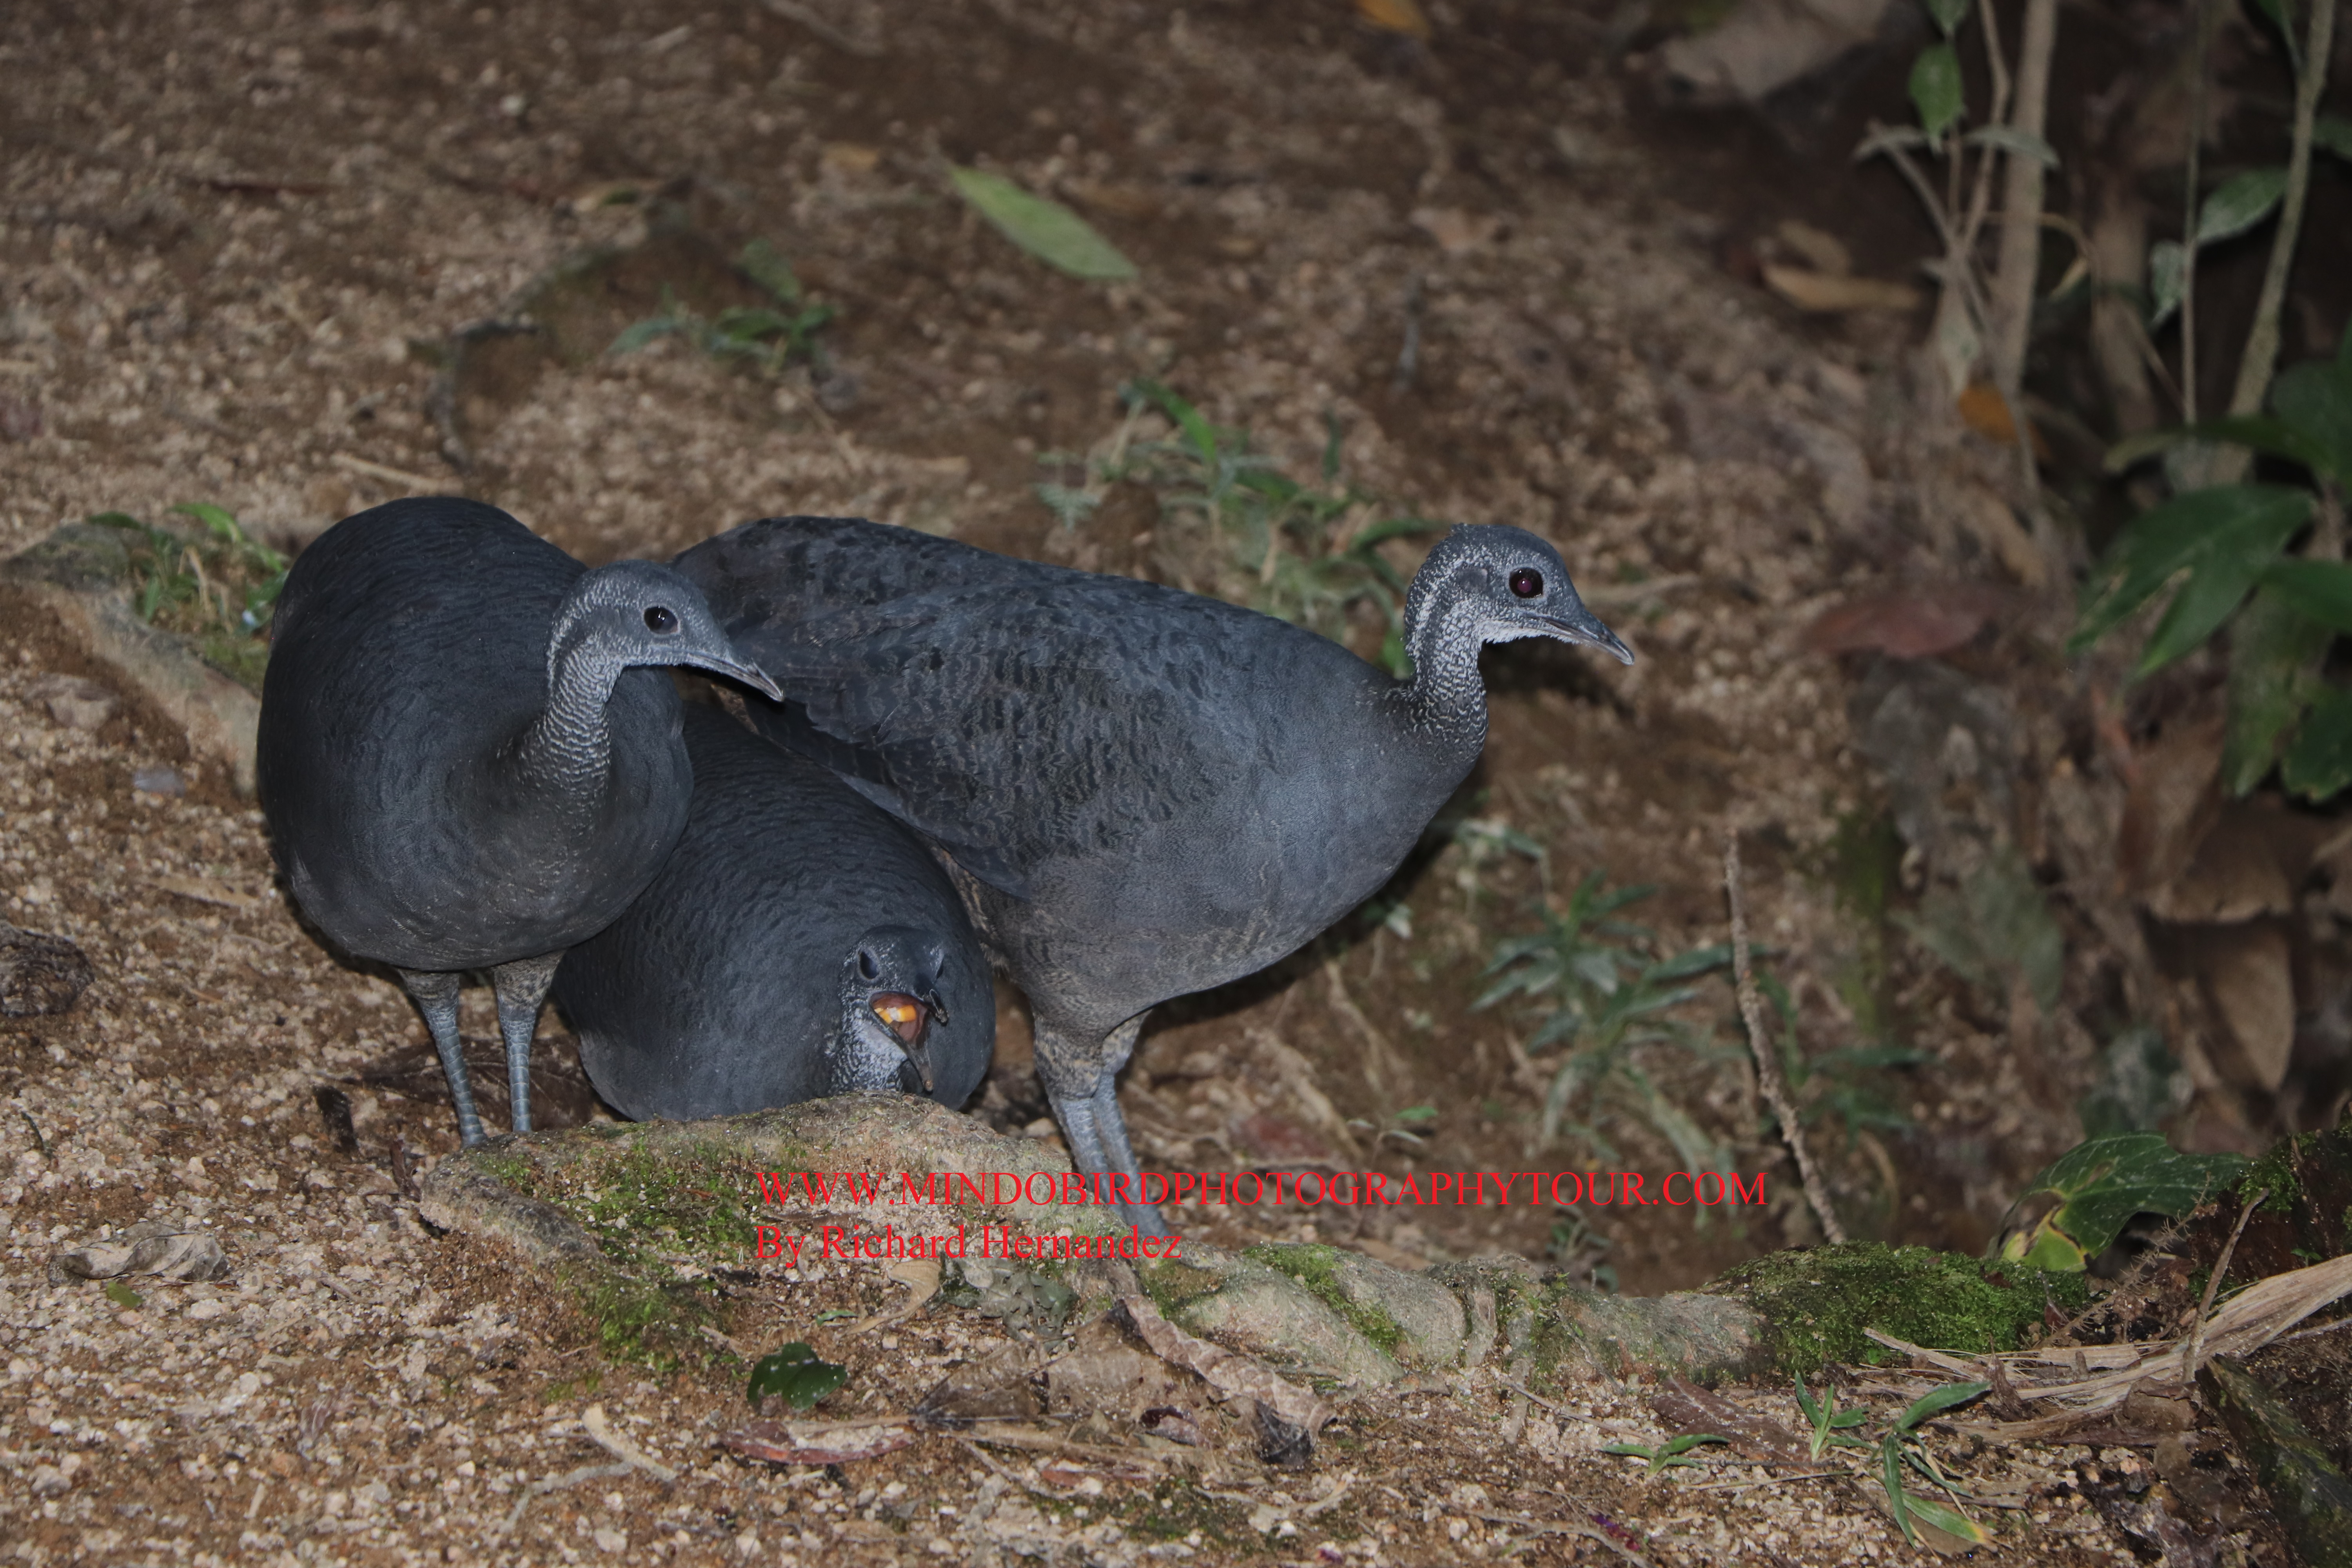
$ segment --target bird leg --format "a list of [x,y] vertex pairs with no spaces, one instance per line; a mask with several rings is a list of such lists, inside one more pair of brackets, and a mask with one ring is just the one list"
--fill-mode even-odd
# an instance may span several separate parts
[[1036,1058],[1054,1110],[1067,1140],[1074,1163],[1083,1173],[1124,1176],[1132,1199],[1120,1206],[1124,1214],[1145,1236],[1164,1237],[1172,1234],[1156,1206],[1140,1201],[1141,1175],[1116,1096],[1117,1076],[1133,1052],[1144,1017],[1140,1014],[1112,1031],[1090,1061],[1070,1049],[1066,1037],[1041,1022],[1037,1026]]
[[529,1070],[537,1019],[563,953],[559,952],[499,964],[491,970],[500,1029],[506,1051],[510,1089],[510,1127],[514,1132],[530,1131]]
[[457,973],[419,972],[403,969],[397,971],[404,986],[425,1021],[445,1070],[457,1113],[462,1143],[468,1148],[482,1143],[486,1139],[474,1100],[458,1031],[458,1002],[460,976]]

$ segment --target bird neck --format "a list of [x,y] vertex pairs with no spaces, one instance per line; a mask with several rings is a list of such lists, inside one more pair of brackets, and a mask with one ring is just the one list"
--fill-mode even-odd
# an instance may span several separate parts
[[1484,746],[1486,729],[1486,700],[1479,663],[1484,631],[1476,606],[1465,599],[1425,592],[1418,580],[1406,609],[1405,644],[1414,672],[1398,689],[1410,729],[1452,752],[1458,751],[1473,756]]
[[606,708],[625,665],[620,659],[600,655],[585,642],[560,642],[549,663],[549,699],[544,711],[525,730],[516,754],[517,770],[528,784],[555,799],[590,806],[606,789],[612,756],[612,737]]

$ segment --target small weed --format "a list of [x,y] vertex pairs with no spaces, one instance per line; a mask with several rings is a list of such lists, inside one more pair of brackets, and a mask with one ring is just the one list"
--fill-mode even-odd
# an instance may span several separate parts
[[1991,1385],[1984,1381],[1944,1384],[1918,1399],[1899,1416],[1882,1439],[1880,1481],[1907,1542],[1917,1547],[1914,1518],[1975,1545],[1990,1544],[1990,1535],[1973,1521],[1951,1508],[1909,1494],[1902,1485],[1906,1468],[1920,1473],[1957,1502],[1965,1495],[1953,1480],[1945,1475],[1917,1435],[1916,1428],[1930,1417],[1978,1397]]
[[1867,1420],[1866,1409],[1838,1410],[1835,1386],[1831,1384],[1819,1401],[1810,1395],[1801,1373],[1795,1376],[1795,1396],[1810,1425],[1809,1450],[1811,1458],[1818,1462],[1826,1449],[1834,1447],[1869,1447],[1869,1444],[1851,1435],[1849,1429]]
[[203,531],[189,538],[117,511],[92,515],[89,522],[122,531],[128,537],[134,608],[142,620],[192,638],[207,662],[247,685],[257,688],[268,658],[268,626],[289,568],[285,555],[250,538],[229,511],[208,503],[184,502],[170,509],[200,523]]
[[1688,1450],[1706,1444],[1724,1444],[1728,1440],[1721,1436],[1708,1434],[1683,1434],[1654,1447],[1621,1442],[1606,1446],[1601,1452],[1646,1459],[1651,1473],[1673,1468],[1700,1468],[1703,1462],[1689,1456]]
[[1570,1110],[1586,1090],[1595,1104],[1605,1097],[1622,1102],[1664,1135],[1693,1171],[1723,1168],[1722,1147],[1664,1095],[1633,1058],[1636,1047],[1653,1043],[1675,1044],[1701,1056],[1719,1054],[1709,1033],[1666,1016],[1702,994],[1687,982],[1729,963],[1727,944],[1713,944],[1664,959],[1646,956],[1656,945],[1653,932],[1617,918],[1618,911],[1655,891],[1645,885],[1608,891],[1601,872],[1585,879],[1559,912],[1544,910],[1542,929],[1499,942],[1486,974],[1497,977],[1474,1005],[1483,1009],[1516,996],[1549,1005],[1527,1048],[1530,1056],[1560,1046],[1565,1051],[1548,1090],[1534,1149],[1550,1144],[1565,1127],[1610,1159],[1615,1154],[1592,1119],[1571,1121]]
[[[1388,539],[1441,531],[1443,525],[1408,514],[1376,519],[1377,499],[1340,481],[1340,430],[1329,422],[1318,484],[1303,484],[1280,472],[1243,431],[1214,426],[1192,405],[1156,381],[1139,380],[1125,389],[1129,416],[1107,448],[1081,458],[1057,454],[1043,459],[1063,475],[1074,465],[1084,469],[1080,483],[1040,483],[1035,493],[1067,528],[1074,528],[1098,508],[1112,483],[1132,482],[1154,492],[1165,524],[1205,528],[1227,558],[1212,592],[1346,643],[1350,622],[1361,608],[1376,616],[1383,636],[1378,661],[1401,677],[1407,671],[1401,617],[1407,584],[1377,550]],[[1170,438],[1136,440],[1137,418],[1155,409],[1175,427]]]
[[104,1294],[118,1306],[130,1310],[135,1310],[143,1305],[143,1298],[127,1284],[120,1280],[109,1280],[104,1287]]
[[1571,1278],[1579,1271],[1586,1273],[1588,1289],[1612,1294],[1620,1290],[1619,1279],[1612,1266],[1602,1260],[1613,1245],[1612,1238],[1589,1226],[1581,1215],[1564,1208],[1555,1216],[1546,1249],[1546,1259]]
[[763,239],[750,243],[737,261],[738,269],[772,296],[772,305],[725,308],[714,318],[706,318],[684,307],[667,285],[663,288],[661,310],[630,324],[615,338],[608,352],[616,356],[632,353],[665,337],[678,336],[711,357],[743,363],[764,374],[773,374],[794,363],[820,362],[822,351],[814,335],[835,315],[833,306],[810,301],[785,258]]
[[765,1397],[780,1397],[795,1411],[804,1413],[844,1385],[849,1374],[845,1366],[822,1360],[805,1342],[793,1342],[758,1361],[749,1377],[747,1394],[755,1413]]

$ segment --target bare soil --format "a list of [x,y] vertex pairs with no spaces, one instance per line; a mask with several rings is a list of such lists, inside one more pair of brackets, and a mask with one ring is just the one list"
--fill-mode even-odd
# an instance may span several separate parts
[[[2026,1176],[2077,1141],[2099,1045],[2076,1030],[2033,1038],[1887,922],[1906,901],[1881,786],[1847,720],[1864,668],[1803,651],[1796,634],[1842,595],[1936,570],[1901,438],[1915,320],[1797,318],[1723,265],[1729,229],[1778,200],[1746,167],[1696,188],[1598,54],[1596,10],[1465,5],[1430,47],[1361,26],[1348,7],[810,4],[825,33],[766,10],[609,3],[185,7],[142,0],[107,11],[27,3],[0,17],[0,554],[91,512],[214,501],[289,549],[343,514],[402,493],[465,489],[588,560],[664,555],[754,515],[868,514],[1024,554],[1198,585],[1224,569],[1132,485],[1066,530],[1032,491],[1119,428],[1123,384],[1157,377],[1307,479],[1335,428],[1347,479],[1426,518],[1513,521],[1548,534],[1642,658],[1630,670],[1525,644],[1490,653],[1491,742],[1455,813],[1486,829],[1432,842],[1391,891],[1410,915],[1354,922],[1262,977],[1163,1009],[1122,1092],[1147,1163],[1166,1168],[1676,1169],[1657,1121],[1609,1112],[1585,1140],[1536,1146],[1550,1059],[1524,1054],[1540,1013],[1475,1007],[1495,945],[1593,873],[1659,890],[1633,910],[1664,954],[1723,939],[1722,841],[1745,836],[1749,906],[1810,1054],[1900,1042],[1919,1063],[1851,1079],[1885,1111],[1816,1124],[1842,1208],[1861,1235],[1980,1250]],[[77,942],[99,974],[73,1014],[0,1027],[1,1547],[25,1562],[552,1560],[655,1552],[679,1560],[1443,1560],[1864,1562],[1906,1549],[1851,1482],[1728,1488],[1716,1470],[1654,1475],[1598,1447],[1660,1434],[1642,1388],[1597,1385],[1534,1413],[1489,1383],[1367,1398],[1328,1439],[1315,1475],[1160,1480],[977,1453],[944,1436],[849,1468],[776,1474],[709,1447],[741,1408],[731,1373],[605,1364],[589,1325],[532,1281],[425,1232],[397,1174],[456,1142],[420,1024],[394,987],[328,955],[280,900],[257,811],[132,699],[93,732],[59,724],[28,686],[49,671],[110,679],[22,605],[0,621],[0,914]],[[1403,1265],[1510,1250],[1653,1293],[1818,1234],[1763,1123],[1726,987],[1685,1012],[1709,1046],[1637,1048],[1657,1089],[1775,1194],[1762,1214],[1561,1213],[1524,1204],[1291,1221],[1193,1211],[1179,1226],[1209,1240],[1331,1239]],[[731,1332],[751,1344],[802,1336],[854,1368],[845,1408],[899,1408],[1004,1332],[949,1312],[864,1338],[822,1317],[878,1306],[880,1277],[838,1273],[747,1289]],[[619,358],[593,347],[662,299],[726,303],[726,257],[767,238],[836,314],[819,366],[757,376],[669,342]],[[2002,1540],[2031,1562],[2123,1561],[2081,1478],[2139,1460],[2080,1448],[1969,1457],[2009,1498]],[[1103,287],[1048,272],[956,203],[944,163],[984,164],[1075,205],[1141,266],[1139,283]],[[136,1306],[44,1272],[57,1248],[151,1216],[201,1220],[236,1265],[221,1285],[133,1284]],[[473,336],[455,396],[435,391],[453,343],[596,247],[628,248],[563,341]],[[686,1476],[583,1480],[513,1510],[532,1483],[610,1459],[580,1434],[593,1399]],[[1047,1137],[1017,995],[1003,996],[999,1064],[977,1114]],[[599,1116],[552,1013],[541,1040],[552,1121]],[[1892,275],[1902,231],[1873,214],[1856,254]],[[319,1089],[348,1097],[357,1144],[341,1149]],[[184,796],[132,789],[151,766],[180,769]],[[2095,984],[2096,934],[2074,925],[2074,974]],[[493,1037],[487,995],[468,994],[468,1034]],[[1789,190],[1784,214],[1827,221],[1815,194]]]

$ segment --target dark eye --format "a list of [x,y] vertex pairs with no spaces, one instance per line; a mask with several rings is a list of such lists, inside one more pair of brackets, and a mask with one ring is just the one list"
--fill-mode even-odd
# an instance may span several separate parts
[[677,615],[667,606],[656,605],[647,608],[644,614],[645,623],[648,629],[658,635],[670,635],[677,629],[678,622]]
[[880,972],[878,963],[870,950],[860,949],[856,957],[861,978],[870,982],[877,979]]
[[1532,568],[1522,567],[1512,571],[1509,579],[1509,586],[1512,593],[1522,599],[1538,597],[1544,591],[1544,579],[1539,572]]

